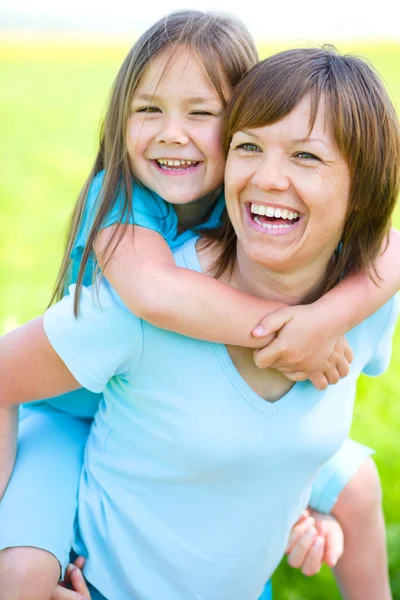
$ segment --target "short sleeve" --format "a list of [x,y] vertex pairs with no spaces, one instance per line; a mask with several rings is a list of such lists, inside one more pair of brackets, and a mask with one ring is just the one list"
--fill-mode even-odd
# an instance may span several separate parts
[[363,373],[370,376],[377,376],[385,372],[389,366],[392,352],[392,343],[395,326],[398,317],[400,305],[398,293],[385,305],[387,310],[382,313],[381,320],[386,319],[382,324],[382,333],[377,343],[374,353],[369,361],[363,369]]
[[[100,228],[105,228],[119,222],[122,215],[122,223],[132,224],[155,231],[164,237],[168,244],[176,236],[177,228],[177,216],[171,205],[165,202],[161,197],[147,189],[133,182],[132,203],[133,211],[124,211],[125,192],[122,185],[119,189],[114,203],[109,212],[105,217]],[[71,256],[74,259],[79,258],[84,248],[95,217],[99,207],[105,172],[101,171],[94,178],[87,195],[83,217]]]
[[96,393],[102,392],[110,379],[117,375],[129,379],[134,373],[140,361],[142,350],[142,328],[140,319],[131,314],[108,283],[103,279],[98,288],[82,287],[79,314],[77,319],[73,312],[75,285],[70,286],[68,295],[59,302],[48,309],[44,315],[44,329],[50,343],[73,375],[82,386]]

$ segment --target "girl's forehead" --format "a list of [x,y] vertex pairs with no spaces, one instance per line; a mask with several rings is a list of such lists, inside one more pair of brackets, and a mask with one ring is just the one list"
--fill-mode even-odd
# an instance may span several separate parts
[[[170,48],[168,47],[161,51],[150,60],[140,77],[134,95],[141,93],[144,89],[149,93],[154,93],[165,90],[179,92],[185,92],[192,96],[215,98],[219,99],[219,94],[207,71],[205,63],[195,50],[184,46]],[[225,91],[228,87],[226,80],[222,74],[217,78],[221,88]],[[218,65],[214,70],[218,72]]]

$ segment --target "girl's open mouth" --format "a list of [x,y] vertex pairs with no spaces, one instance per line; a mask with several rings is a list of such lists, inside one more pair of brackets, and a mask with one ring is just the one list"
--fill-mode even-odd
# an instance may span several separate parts
[[158,170],[163,172],[166,174],[183,174],[187,173],[192,172],[201,164],[201,161],[188,160],[174,159],[169,159],[156,159],[151,161],[157,168]]

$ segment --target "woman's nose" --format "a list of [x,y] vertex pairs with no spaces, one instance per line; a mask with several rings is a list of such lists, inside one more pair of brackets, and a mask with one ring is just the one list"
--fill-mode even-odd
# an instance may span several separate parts
[[290,180],[283,160],[270,157],[265,157],[258,165],[252,179],[253,184],[263,191],[275,190],[282,191],[286,191],[290,186]]
[[185,145],[189,143],[189,137],[186,132],[180,119],[176,117],[170,117],[163,120],[161,128],[156,137],[156,141],[159,143],[170,144],[176,144]]

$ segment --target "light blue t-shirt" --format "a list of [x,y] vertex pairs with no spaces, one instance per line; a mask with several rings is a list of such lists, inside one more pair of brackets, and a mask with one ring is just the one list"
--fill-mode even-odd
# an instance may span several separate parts
[[[133,212],[124,211],[125,195],[120,189],[112,208],[103,221],[101,228],[105,228],[117,223],[122,219],[122,223],[134,224],[157,232],[162,235],[171,249],[177,249],[189,239],[197,235],[201,229],[212,229],[220,226],[225,206],[224,193],[220,194],[206,222],[200,226],[178,233],[178,218],[172,204],[166,202],[159,196],[148,189],[133,182],[132,200]],[[100,204],[105,172],[101,171],[94,178],[89,190],[81,223],[71,255],[71,267],[69,285],[76,282],[84,249],[95,217]],[[93,417],[97,410],[100,399],[99,395],[91,393],[85,388],[68,394],[66,399],[63,395],[45,402],[53,407],[81,417]],[[89,286],[92,282],[94,266],[93,259],[90,258],[86,267],[83,280],[84,285]],[[43,404],[42,400],[34,404]]]
[[[363,371],[374,376],[386,368],[390,357],[392,332],[398,306],[394,299],[347,335],[355,356],[350,375],[321,393],[308,381],[296,383],[280,400],[271,404],[257,395],[236,370],[225,346],[189,338],[154,327],[129,313],[107,281],[101,283],[99,301],[90,288],[83,288],[80,318],[73,318],[73,296],[65,298],[45,313],[44,328],[51,344],[78,381],[89,390],[105,393],[87,444],[79,496],[79,523],[81,538],[75,549],[88,555],[85,572],[89,581],[109,600],[257,600],[284,553],[290,529],[307,504],[311,488],[321,466],[341,447],[350,427],[357,376]],[[174,255],[178,265],[200,271],[194,240],[190,240]]]

